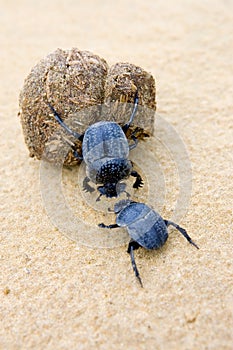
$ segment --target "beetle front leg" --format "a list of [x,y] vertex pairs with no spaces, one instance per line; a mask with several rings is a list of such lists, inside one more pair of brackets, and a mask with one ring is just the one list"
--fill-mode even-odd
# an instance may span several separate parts
[[87,192],[90,192],[91,193],[95,191],[95,189],[89,185],[89,183],[91,180],[87,177],[85,177],[83,181],[83,190]]
[[133,170],[130,175],[137,178],[136,179],[136,180],[134,184],[133,183],[133,188],[136,188],[137,189],[143,186],[143,181],[141,177],[137,172]]

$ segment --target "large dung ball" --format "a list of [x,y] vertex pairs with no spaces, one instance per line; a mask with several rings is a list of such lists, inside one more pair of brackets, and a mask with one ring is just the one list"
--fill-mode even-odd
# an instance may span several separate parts
[[81,155],[81,142],[71,136],[56,121],[49,105],[53,107],[69,127],[80,134],[84,133],[88,126],[100,120],[112,120],[122,125],[129,120],[133,105],[136,90],[138,91],[139,103],[139,108],[132,127],[127,133],[135,132],[136,136],[142,138],[153,134],[154,122],[154,114],[156,106],[155,97],[155,82],[153,76],[135,65],[126,63],[117,63],[108,72],[108,65],[104,59],[88,51],[82,51],[75,48],[69,50],[58,49],[40,61],[31,71],[24,83],[19,100],[19,113],[26,143],[29,149],[30,156],[39,159],[44,158],[50,161],[59,163],[63,161],[65,165],[73,165],[79,163],[73,154],[73,150],[77,150]]
[[[104,88],[108,67],[106,61],[98,56],[87,51],[81,51],[75,48],[70,50],[64,50],[58,49],[53,53],[41,60],[31,71],[25,81],[19,99],[20,115],[25,141],[29,149],[31,157],[35,157],[39,159],[43,156],[49,160],[57,162],[64,161],[64,152],[67,153],[67,148],[62,146],[67,142],[71,142],[64,132],[54,132],[61,129],[60,125],[56,121],[48,105],[49,102],[64,120],[74,120],[76,115],[79,123],[75,126],[79,133],[83,133],[88,125],[92,124],[96,120],[99,110],[94,107],[94,113],[87,114],[86,109],[94,105],[102,104],[104,100]],[[71,164],[76,162],[70,151],[67,157],[64,164]],[[80,149],[80,144],[75,145]],[[75,139],[71,141],[75,143]]]

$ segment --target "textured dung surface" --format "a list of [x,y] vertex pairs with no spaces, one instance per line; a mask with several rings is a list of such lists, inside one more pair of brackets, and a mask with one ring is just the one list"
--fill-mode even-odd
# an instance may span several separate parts
[[133,128],[129,130],[129,134],[137,129],[136,135],[141,138],[153,134],[155,104],[155,81],[151,74],[132,64],[124,63],[118,63],[110,69],[108,74],[108,66],[105,60],[88,51],[82,51],[75,48],[68,50],[58,49],[44,58],[32,68],[31,72],[26,78],[19,99],[19,113],[26,143],[29,149],[31,157],[44,158],[57,163],[65,161],[66,166],[78,163],[71,152],[68,153],[69,146],[73,146],[81,155],[81,143],[68,135],[57,123],[47,103],[50,103],[67,124],[74,130],[81,134],[92,124],[100,120],[112,120],[122,124],[128,121],[132,110],[136,85],[138,86],[139,102],[141,106],[137,114]]
[[[233,232],[232,217],[233,184],[232,179],[232,121],[233,109],[232,104],[233,48],[232,41],[233,5],[231,0],[220,1],[214,0],[155,0],[81,1],[73,0],[9,1],[1,0],[0,59],[1,82],[0,87],[0,145],[1,149],[0,166],[1,177],[0,244],[0,350],[89,350],[232,350],[233,338],[233,303],[232,288],[233,274],[232,241]],[[68,239],[50,223],[41,198],[38,161],[28,157],[17,112],[19,92],[30,69],[44,56],[58,47],[69,48],[74,46],[95,52],[108,61],[110,66],[118,62],[132,62],[150,72],[157,78],[157,111],[169,124],[174,126],[188,152],[192,167],[192,193],[188,209],[179,224],[184,227],[201,249],[193,248],[177,230],[169,228],[169,238],[162,248],[156,251],[136,250],[135,257],[144,285],[143,290],[135,280],[126,245],[112,249],[90,249]],[[174,176],[176,169],[167,152],[163,152],[160,134],[156,126],[157,148],[149,139],[140,143],[139,148],[131,152],[139,156],[145,174],[155,179],[154,164],[149,156],[152,152],[167,182],[166,200],[160,213],[166,220],[171,218],[176,197]],[[83,196],[77,198],[76,166],[65,170],[64,190],[68,201],[75,213],[82,221],[77,230],[87,236],[90,230],[99,234],[97,222],[114,223],[115,214],[96,212],[83,206]],[[150,190],[158,197],[159,181],[150,181]],[[113,208],[112,202],[99,202],[109,207]],[[110,234],[118,236],[117,229]],[[89,229],[84,229],[87,222]]]
[[[141,128],[139,136],[143,137],[143,135],[152,135],[154,131],[154,112],[156,109],[156,102],[155,98],[156,94],[154,77],[140,67],[130,63],[117,63],[110,68],[107,76],[105,86],[105,104],[109,107],[108,112],[112,120],[121,120],[121,123],[126,123],[131,112],[133,101],[134,103],[135,91],[138,90],[138,94],[140,105],[144,107],[139,109],[135,117],[134,123],[135,127]],[[129,105],[123,103],[129,101]]]
[[[21,91],[19,100],[20,114],[25,140],[30,152],[30,156],[34,156],[41,160],[42,156],[52,161],[60,162],[66,160],[65,164],[72,164],[77,162],[73,158],[70,152],[66,158],[67,148],[67,138],[70,142],[75,143],[75,139],[67,135],[57,123],[48,105],[49,102],[68,124],[73,129],[82,134],[88,125],[93,123],[98,117],[99,112],[98,108],[90,108],[94,105],[103,103],[104,97],[104,85],[108,69],[106,61],[98,56],[86,51],[81,51],[77,49],[65,50],[57,49],[54,53],[50,54],[40,61],[31,71],[25,80],[23,88]],[[78,143],[78,149],[80,153],[80,143]],[[75,125],[77,119],[79,123]]]

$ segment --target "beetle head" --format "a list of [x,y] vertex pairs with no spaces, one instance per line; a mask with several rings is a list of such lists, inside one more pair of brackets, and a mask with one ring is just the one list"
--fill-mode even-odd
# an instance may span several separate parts
[[126,207],[130,205],[133,201],[129,199],[125,199],[121,200],[114,205],[114,212],[117,214],[118,213]]
[[99,185],[98,190],[102,196],[103,195],[104,195],[109,198],[116,197],[118,196],[117,192],[117,188],[116,183],[107,183],[102,186],[100,186]]
[[128,196],[129,195],[126,191],[126,184],[124,183],[108,183],[103,186],[100,186],[97,188],[100,193],[100,198],[103,194],[104,195],[109,198],[116,197],[118,197],[121,193],[125,192]]

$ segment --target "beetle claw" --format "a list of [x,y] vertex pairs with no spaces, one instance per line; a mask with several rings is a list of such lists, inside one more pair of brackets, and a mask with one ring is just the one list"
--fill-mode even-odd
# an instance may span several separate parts
[[88,184],[90,181],[91,180],[87,177],[85,177],[83,181],[83,190],[84,192],[88,192],[91,193],[95,191],[95,189]]
[[134,186],[132,187],[137,189],[143,187],[144,184],[142,180],[138,180],[140,181],[137,180],[136,181],[133,185]]

